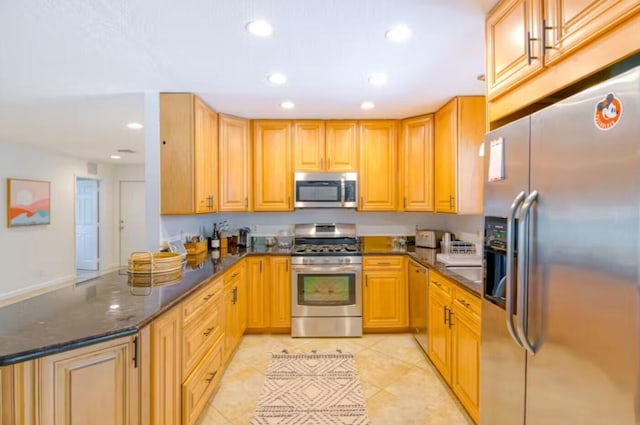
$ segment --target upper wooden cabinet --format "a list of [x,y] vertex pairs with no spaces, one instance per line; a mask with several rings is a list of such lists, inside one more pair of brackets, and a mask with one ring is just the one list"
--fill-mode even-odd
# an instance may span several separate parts
[[406,211],[434,211],[434,136],[433,115],[427,115],[402,121],[402,145],[401,164],[404,187],[404,192],[402,209]]
[[294,122],[294,171],[311,172],[352,172],[357,171],[358,153],[357,139],[358,126],[356,121],[339,121],[300,120]]
[[219,114],[219,123],[219,210],[227,212],[250,211],[250,205],[251,157],[250,153],[249,120],[227,115]]
[[486,20],[487,88],[490,97],[508,89],[510,86],[542,68],[542,61],[539,53],[538,42],[540,29],[539,24],[541,17],[541,0],[507,0],[500,3],[491,13]]
[[435,212],[441,212],[465,214],[481,214],[483,197],[483,164],[482,159],[479,155],[485,132],[485,102],[482,96],[455,97],[435,113]]
[[636,0],[503,0],[488,14],[486,24],[486,64],[487,96],[489,103],[489,121],[500,125],[499,120],[568,86],[639,51],[637,35],[640,30],[640,3]]
[[211,213],[217,211],[217,139],[217,114],[193,94],[181,93],[162,93],[160,97],[160,166],[161,214],[180,214]]
[[312,120],[294,121],[294,146],[293,150],[294,162],[294,171],[300,171],[311,172],[324,171],[325,161],[325,125],[324,121]]
[[291,163],[291,139],[292,122],[281,120],[254,120],[253,125],[254,169],[254,211],[293,211],[293,202],[292,193],[293,187]]
[[550,64],[572,50],[581,46],[608,29],[617,26],[622,19],[626,18],[632,13],[634,8],[638,10],[640,6],[638,0],[544,0],[545,27],[540,29],[545,31],[544,44],[545,64]]
[[397,167],[397,122],[388,120],[378,120],[374,121],[360,121],[360,157],[359,190],[360,198],[358,211],[395,211],[397,207],[398,186]]

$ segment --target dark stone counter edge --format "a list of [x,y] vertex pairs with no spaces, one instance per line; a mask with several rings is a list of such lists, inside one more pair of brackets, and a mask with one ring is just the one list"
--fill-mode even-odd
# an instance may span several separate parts
[[111,333],[86,338],[66,343],[55,345],[14,354],[2,357],[0,357],[0,367],[7,366],[63,352],[115,339],[122,337],[136,334],[139,330],[139,327],[132,327]]
[[[34,359],[119,338],[136,334],[141,329],[199,289],[202,285],[218,277],[226,272],[228,268],[203,279],[201,283],[190,288],[158,311],[135,326],[108,333],[45,347],[0,357],[0,367],[7,366]],[[471,282],[465,282],[464,278],[447,273],[446,269],[443,265],[439,267],[414,255],[410,252],[404,251],[378,251],[376,252],[365,252],[364,255],[406,255],[413,260],[426,267],[435,269],[447,277],[453,280],[465,289],[480,297],[480,290]],[[290,255],[290,251],[282,252],[259,252],[247,252],[238,257],[229,267],[231,267],[247,256],[275,256]]]

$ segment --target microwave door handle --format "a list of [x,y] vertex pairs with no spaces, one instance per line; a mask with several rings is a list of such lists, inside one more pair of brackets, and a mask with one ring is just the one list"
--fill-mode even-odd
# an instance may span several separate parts
[[341,206],[344,207],[345,203],[345,179],[343,176],[341,179]]
[[[507,233],[506,272],[506,294],[505,298],[506,312],[506,323],[508,331],[513,339],[520,347],[524,348],[521,339],[514,327],[513,319],[514,313],[514,269],[514,230],[514,226],[515,216],[525,198],[525,192],[521,191],[516,197],[511,205],[507,215]],[[519,252],[519,259],[522,255]],[[518,310],[519,314],[522,311]]]

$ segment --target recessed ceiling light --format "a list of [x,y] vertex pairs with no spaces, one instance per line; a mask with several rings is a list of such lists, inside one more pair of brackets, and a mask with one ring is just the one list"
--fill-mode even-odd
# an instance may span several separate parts
[[380,86],[386,84],[388,80],[388,78],[386,74],[378,73],[373,73],[375,74],[370,74],[368,78],[368,82],[372,85],[376,86]]
[[110,158],[113,159],[121,159],[121,156],[117,155],[111,155]]
[[112,306],[111,304],[109,308],[112,310],[118,309],[121,306],[118,304],[113,304]]
[[374,108],[375,106],[373,102],[369,101],[366,101],[361,104],[361,109],[366,110],[370,110]]
[[278,85],[285,84],[287,80],[287,78],[284,74],[280,73],[275,73],[268,75],[267,78],[270,83]]
[[135,122],[131,122],[127,124],[127,127],[131,129],[142,129],[143,127],[143,125],[139,123]]
[[250,33],[256,36],[263,37],[268,36],[272,34],[273,30],[272,26],[267,22],[263,20],[256,20],[250,22],[246,24],[246,30]]
[[296,106],[295,105],[292,101],[283,101],[280,106],[284,109],[292,109]]
[[404,25],[398,25],[391,28],[385,33],[385,37],[389,40],[395,42],[402,42],[407,40],[411,37],[411,32],[410,28]]

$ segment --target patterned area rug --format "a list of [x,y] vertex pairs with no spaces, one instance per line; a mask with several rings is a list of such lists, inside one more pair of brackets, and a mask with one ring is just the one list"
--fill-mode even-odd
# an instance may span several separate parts
[[330,353],[326,354],[274,354],[269,365],[265,381],[251,425],[303,425],[364,425],[370,423],[368,418],[359,380],[356,373],[356,364],[352,354],[342,353]]

